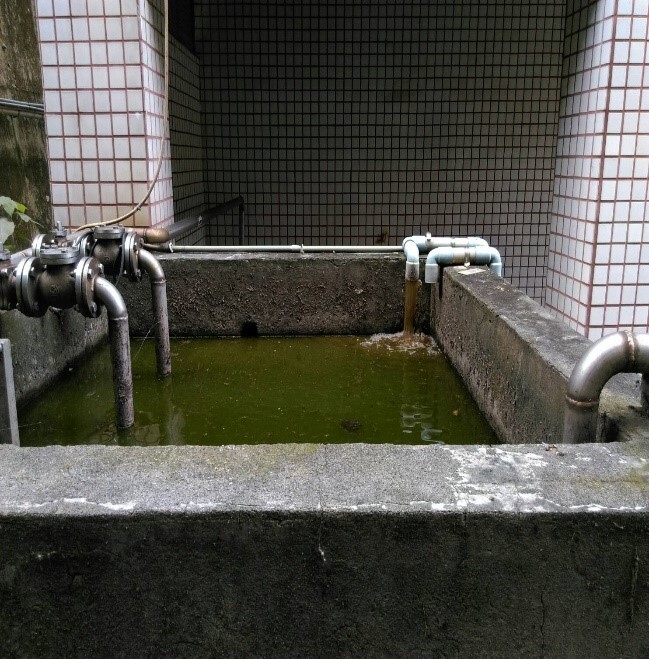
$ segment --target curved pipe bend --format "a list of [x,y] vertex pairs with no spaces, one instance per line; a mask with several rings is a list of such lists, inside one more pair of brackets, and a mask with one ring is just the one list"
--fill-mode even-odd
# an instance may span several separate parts
[[154,257],[152,253],[142,248],[138,253],[139,263],[149,276],[152,282],[161,283],[166,283],[165,275],[159,261]]
[[128,319],[127,308],[123,298],[120,292],[113,284],[103,277],[98,277],[95,282],[94,291],[96,299],[106,307],[109,320],[116,320]]
[[456,238],[454,237],[433,237],[429,232],[425,235],[414,235],[406,238],[401,242],[404,248],[407,241],[413,241],[417,246],[421,254],[426,254],[433,249],[440,247],[474,247],[483,246],[488,247],[489,245],[485,239],[477,237]]
[[502,260],[499,252],[495,248],[483,245],[479,245],[474,247],[438,247],[429,252],[426,262],[425,273],[425,283],[437,283],[439,279],[439,274],[440,266],[471,264],[474,265],[486,265],[498,276],[502,276]]
[[568,383],[565,405],[563,443],[579,443],[595,441],[596,437],[600,396],[603,388],[610,378],[618,373],[634,372],[643,374],[641,389],[642,403],[646,412],[649,404],[649,334],[636,334],[626,331],[621,331],[602,338],[595,342],[578,361],[573,370]]
[[432,237],[429,232],[425,235],[415,235],[405,238],[402,243],[402,247],[406,260],[406,266],[405,279],[408,281],[416,281],[419,277],[419,258],[421,254],[428,254],[437,249],[445,247],[452,248],[489,248],[488,242],[482,238],[474,237],[463,238],[443,237]]
[[403,243],[403,250],[406,258],[405,281],[415,281],[419,279],[419,271],[420,265],[419,263],[420,251],[419,247],[415,241],[411,239],[405,239]]

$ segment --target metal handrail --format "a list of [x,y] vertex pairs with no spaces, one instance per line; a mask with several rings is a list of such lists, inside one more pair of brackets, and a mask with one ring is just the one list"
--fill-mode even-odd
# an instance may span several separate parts
[[201,216],[205,221],[209,222],[213,219],[228,212],[238,207],[239,213],[239,243],[243,244],[245,240],[245,201],[242,195],[211,208],[203,212]]

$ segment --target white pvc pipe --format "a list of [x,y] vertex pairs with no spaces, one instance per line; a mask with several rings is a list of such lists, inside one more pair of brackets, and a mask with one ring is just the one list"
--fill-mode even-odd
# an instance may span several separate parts
[[436,283],[439,279],[439,272],[440,266],[469,264],[478,265],[488,265],[491,270],[498,276],[502,276],[502,261],[499,253],[495,248],[481,245],[476,247],[438,247],[429,252],[426,263],[425,272],[425,283]]
[[[460,248],[489,247],[487,241],[481,238],[475,237],[460,238],[446,237],[433,237],[429,232],[424,235],[415,235],[405,238],[402,243],[402,247],[406,260],[406,266],[405,277],[406,281],[413,281],[419,279],[419,258],[421,254],[428,254],[432,251],[442,247],[455,248]],[[428,284],[428,277],[426,281]]]
[[405,239],[403,243],[403,251],[406,257],[405,281],[415,281],[419,279],[419,273],[420,263],[419,265],[420,250],[418,244],[413,240],[409,239]]
[[453,237],[433,237],[429,232],[424,235],[415,235],[405,238],[402,244],[404,248],[407,241],[413,241],[418,247],[420,254],[426,254],[432,250],[439,247],[467,247],[488,246],[488,242],[482,238],[476,237],[457,238]]

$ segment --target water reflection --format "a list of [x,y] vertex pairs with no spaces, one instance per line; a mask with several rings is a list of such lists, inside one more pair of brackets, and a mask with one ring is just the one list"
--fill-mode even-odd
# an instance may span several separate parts
[[119,432],[119,444],[124,445],[152,446],[171,445],[182,445],[186,443],[184,434],[185,420],[181,408],[173,403],[173,382],[172,377],[160,382],[158,391],[160,395],[153,411],[146,414],[136,411],[136,426]]
[[430,443],[445,443],[441,440],[442,430],[435,427],[433,418],[434,414],[432,407],[424,404],[417,403],[415,404],[402,404],[401,409],[401,423],[402,433],[409,434],[417,433],[422,441]]

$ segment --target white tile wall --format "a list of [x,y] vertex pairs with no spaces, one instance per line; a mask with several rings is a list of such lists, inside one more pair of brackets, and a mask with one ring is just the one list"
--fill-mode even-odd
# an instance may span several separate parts
[[[594,2],[571,2],[566,19],[566,39],[552,223],[546,295],[546,304],[571,325],[591,338],[596,339],[619,328],[648,329],[645,309],[649,308],[649,288],[643,286],[645,269],[649,264],[644,227],[648,219],[647,180],[649,165],[645,156],[645,141],[649,133],[649,113],[643,111],[642,99],[649,86],[644,70],[647,59],[647,2]],[[583,261],[581,270],[574,266]]]
[[[481,235],[502,251],[507,278],[539,300],[544,286],[553,179],[563,41],[564,0],[442,0],[438,2],[358,0],[287,3],[280,1],[195,0],[196,42],[202,68],[206,187],[210,206],[241,194],[246,198],[250,238],[257,243],[398,243],[407,235],[429,230],[435,234]],[[237,221],[219,223],[219,241],[237,242]]]
[[[152,176],[151,162],[156,160],[161,144],[161,76],[144,75],[154,67],[161,71],[162,45],[160,13],[144,0],[60,0],[38,0],[36,4],[43,71],[46,125],[52,182],[58,192],[53,197],[54,217],[70,227],[101,220],[109,220],[138,203]],[[134,224],[164,223],[173,217],[168,155],[161,172],[162,184],[155,189],[150,201],[133,220]]]

